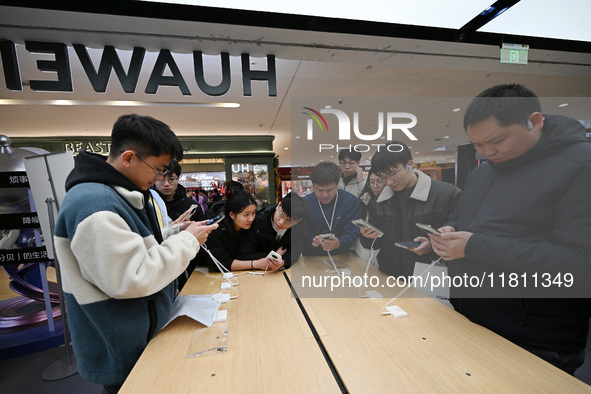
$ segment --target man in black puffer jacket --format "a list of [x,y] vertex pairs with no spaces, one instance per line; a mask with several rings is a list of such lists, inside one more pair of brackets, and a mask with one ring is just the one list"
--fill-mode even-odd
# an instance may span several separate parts
[[430,236],[434,251],[448,262],[449,275],[453,278],[477,278],[484,284],[481,288],[476,281],[460,284],[457,280],[451,290],[451,304],[472,321],[488,328],[571,374],[583,363],[590,317],[591,245],[589,238],[591,231],[591,146],[585,139],[585,128],[576,120],[563,116],[542,114],[540,101],[533,92],[519,85],[499,85],[485,91],[475,98],[466,111],[464,126],[477,151],[489,160],[472,171],[457,207],[446,226],[441,228],[442,236]]

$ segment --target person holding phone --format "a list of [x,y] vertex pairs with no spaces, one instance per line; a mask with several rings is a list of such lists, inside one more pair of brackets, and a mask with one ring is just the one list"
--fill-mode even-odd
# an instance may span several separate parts
[[[225,216],[219,223],[219,227],[210,234],[206,246],[214,257],[227,269],[232,271],[237,270],[266,269],[270,269],[275,263],[266,257],[246,259],[239,259],[238,254],[239,248],[250,231],[256,215],[256,202],[253,196],[245,190],[239,190],[229,189],[227,194],[223,212]],[[209,254],[204,250],[200,250],[197,259],[199,265],[205,265],[209,267],[216,267]]]
[[120,117],[114,124],[111,135],[111,149],[108,157],[84,151],[76,157],[74,168],[66,180],[66,195],[61,205],[55,228],[54,245],[61,267],[70,333],[79,372],[84,379],[104,385],[104,392],[117,392],[150,340],[163,327],[171,312],[176,293],[175,279],[181,274],[217,225],[207,226],[203,223],[187,222],[163,228],[159,227],[150,198],[149,188],[165,175],[171,159],[182,159],[183,149],[177,138],[168,125],[152,117],[130,114]]
[[298,224],[307,216],[308,210],[307,203],[297,193],[291,192],[284,197],[280,203],[268,206],[263,210],[258,212],[247,236],[243,239],[239,249],[239,257],[243,260],[257,260],[268,255],[269,251],[275,251],[281,258],[274,260],[269,270],[276,271],[283,268],[289,268],[293,262],[297,261],[301,253],[303,245],[303,231],[294,231],[297,224],[299,229],[305,229],[305,224]]
[[[360,194],[359,199],[361,204],[362,218],[367,222],[369,218],[369,207],[376,203],[378,197],[387,185],[380,179],[376,169],[372,167],[368,173],[368,180]],[[368,261],[371,256],[371,249],[368,249],[363,246],[360,239],[358,239],[355,244],[354,250],[356,254],[365,260]],[[374,256],[377,256],[379,249],[373,248]],[[372,259],[372,263],[377,266],[377,259]]]
[[[591,251],[589,239],[591,232],[591,146],[585,137],[585,128],[579,121],[565,116],[542,114],[541,102],[534,92],[518,83],[493,86],[479,94],[469,105],[464,116],[464,128],[475,149],[488,160],[471,171],[459,203],[445,226],[440,227],[441,236],[430,235],[435,252],[446,262],[451,276],[475,276],[485,274],[498,280],[493,284],[489,281],[478,287],[459,286],[450,288],[451,302],[455,309],[474,322],[491,330],[571,374],[583,363],[589,330],[590,303]],[[572,275],[572,286],[559,286],[566,274]],[[519,279],[501,286],[499,279],[502,275]],[[559,281],[533,282],[534,278],[543,276]]]
[[[455,206],[459,197],[460,189],[448,183],[435,181],[421,171],[415,170],[412,155],[408,147],[402,141],[393,141],[384,148],[375,153],[370,166],[375,170],[386,187],[374,204],[368,207],[369,215],[369,223],[381,230],[385,234],[377,239],[377,232],[369,228],[361,229],[363,247],[370,247],[376,237],[374,248],[381,249],[377,258],[380,270],[389,275],[397,276],[402,275],[407,277],[413,274],[416,261],[428,263],[439,257],[433,253],[427,236],[415,223],[424,223],[437,227],[442,225],[448,220],[448,216]],[[403,248],[395,245],[404,241],[420,242],[420,245],[413,248]]]
[[[169,218],[173,221],[186,212],[191,206],[196,204],[195,200],[187,196],[187,192],[183,185],[179,184],[179,180],[181,173],[181,167],[178,162],[172,160],[169,166],[167,174],[160,179],[155,183],[154,188],[165,202]],[[205,213],[199,204],[194,213],[190,215],[190,220],[197,221],[201,221],[206,219]]]
[[311,173],[311,177],[313,193],[304,198],[308,204],[309,209],[306,236],[303,252],[304,255],[322,255],[329,251],[334,254],[343,253],[350,251],[359,235],[358,227],[351,222],[362,217],[359,199],[347,191],[338,189],[340,174],[339,168],[335,163],[327,162],[322,162],[315,166]]

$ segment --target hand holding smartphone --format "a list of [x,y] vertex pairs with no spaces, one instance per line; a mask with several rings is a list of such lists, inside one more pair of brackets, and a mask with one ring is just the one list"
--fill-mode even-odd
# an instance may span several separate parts
[[224,215],[225,214],[221,213],[220,214],[213,218],[209,220],[204,224],[206,225],[211,225],[217,223],[224,219]]
[[334,234],[320,234],[318,237],[320,238],[321,242],[330,240],[334,240],[335,238]]
[[360,228],[360,229],[367,228],[371,229],[377,232],[377,237],[381,237],[383,236],[383,232],[374,226],[365,221],[361,219],[357,219],[352,221],[352,223]]
[[271,250],[267,256],[265,257],[268,259],[274,260],[277,261],[281,261],[283,257],[276,252],[272,250]]
[[435,235],[441,236],[441,234],[438,230],[434,229],[431,225],[428,224],[416,223],[416,226],[420,228],[424,231]]
[[412,249],[417,247],[421,245],[421,243],[420,242],[410,241],[403,241],[399,242],[396,242],[395,245],[397,246],[409,250],[407,249]]

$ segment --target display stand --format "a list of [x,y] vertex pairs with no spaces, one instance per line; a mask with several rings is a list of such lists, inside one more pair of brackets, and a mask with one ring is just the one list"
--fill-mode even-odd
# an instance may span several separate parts
[[37,206],[39,201],[44,201],[47,206],[47,216],[43,210],[38,210],[39,221],[44,234],[50,234],[50,237],[44,237],[48,255],[55,261],[56,277],[60,306],[66,356],[50,365],[42,372],[41,378],[48,381],[59,380],[70,376],[78,372],[75,358],[71,349],[64,296],[61,278],[60,265],[56,255],[53,240],[55,224],[55,215],[59,210],[59,206],[65,195],[65,181],[67,176],[73,168],[73,159],[71,151],[62,153],[42,155],[26,158],[25,163],[32,193]]

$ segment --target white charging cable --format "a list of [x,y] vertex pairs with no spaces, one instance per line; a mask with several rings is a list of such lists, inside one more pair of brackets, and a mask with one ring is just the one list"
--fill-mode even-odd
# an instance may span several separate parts
[[[224,278],[225,279],[233,286],[237,285],[239,282],[235,275],[233,274],[225,267],[219,262],[207,247],[206,244],[201,245],[201,247],[207,252],[218,269],[222,274]],[[233,279],[234,281],[231,280]]]
[[[383,312],[384,309],[390,304],[402,296],[407,290],[411,288],[411,284],[409,283],[410,284],[401,291],[393,298],[379,310],[383,314],[391,314],[388,312]],[[433,261],[418,277],[421,277],[426,273],[432,269],[434,265],[441,261],[441,257],[438,259]]]

